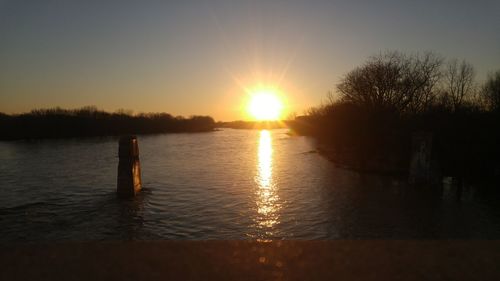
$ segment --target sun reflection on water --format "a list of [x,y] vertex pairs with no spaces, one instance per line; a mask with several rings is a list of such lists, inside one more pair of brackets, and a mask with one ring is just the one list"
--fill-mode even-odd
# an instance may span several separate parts
[[255,179],[257,186],[256,192],[257,197],[256,201],[258,214],[256,219],[257,227],[265,231],[264,235],[272,235],[274,226],[279,222],[279,208],[280,210],[279,197],[277,191],[277,187],[273,181],[272,173],[273,171],[273,150],[271,133],[264,129],[260,134],[258,152],[258,156],[257,171]]

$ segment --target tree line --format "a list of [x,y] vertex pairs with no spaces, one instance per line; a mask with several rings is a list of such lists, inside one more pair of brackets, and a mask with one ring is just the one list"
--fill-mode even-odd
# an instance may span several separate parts
[[0,113],[0,139],[4,140],[50,138],[104,136],[132,134],[145,134],[179,132],[203,132],[215,130],[215,122],[213,118],[209,116],[192,116],[188,118],[180,116],[173,116],[167,113],[142,113],[134,115],[130,111],[122,110],[112,113],[107,112],[98,109],[94,106],[88,106],[78,109],[63,109],[58,107],[46,109],[35,109],[28,113],[9,115]]
[[286,128],[287,126],[284,122],[278,121],[247,121],[240,120],[236,121],[224,122],[220,121],[216,123],[216,128],[220,128],[243,129],[255,129],[259,130],[268,129],[275,129]]
[[476,81],[474,67],[464,60],[451,59],[447,60],[437,54],[430,52],[409,55],[401,52],[391,51],[370,57],[364,64],[346,73],[336,86],[336,91],[328,93],[326,103],[308,110],[305,115],[297,118],[290,124],[298,133],[314,136],[331,149],[337,158],[355,167],[376,170],[383,167],[394,170],[408,168],[412,134],[420,131],[431,132],[434,137],[434,146],[433,153],[437,159],[444,174],[457,175],[492,173],[498,173],[500,156],[500,70],[489,75],[485,82],[481,84]]

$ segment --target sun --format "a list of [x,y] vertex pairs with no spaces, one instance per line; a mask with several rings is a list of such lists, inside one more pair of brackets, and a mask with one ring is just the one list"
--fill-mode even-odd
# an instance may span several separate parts
[[259,121],[273,121],[278,120],[281,116],[283,108],[283,104],[278,95],[275,91],[269,90],[261,90],[255,92],[251,94],[250,100],[248,106],[248,111],[250,115],[254,118]]

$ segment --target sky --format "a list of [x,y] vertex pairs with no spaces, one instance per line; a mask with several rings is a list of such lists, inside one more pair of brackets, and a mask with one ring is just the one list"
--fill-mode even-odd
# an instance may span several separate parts
[[369,56],[389,50],[397,50],[408,53],[433,51],[447,58],[465,59],[475,66],[478,81],[484,80],[487,74],[500,69],[500,0],[458,1],[423,0],[419,1],[312,1],[240,1],[236,0],[172,1],[123,0],[119,1],[24,0],[0,0],[0,112],[11,113],[27,112],[34,108],[60,107],[73,108],[90,105],[109,111],[129,109],[135,112],[166,112],[176,115],[211,115],[217,120],[225,121],[247,119],[244,113],[249,90],[259,87],[276,88],[285,99],[286,113],[302,114],[307,108],[320,104],[335,87],[344,74],[363,63]]

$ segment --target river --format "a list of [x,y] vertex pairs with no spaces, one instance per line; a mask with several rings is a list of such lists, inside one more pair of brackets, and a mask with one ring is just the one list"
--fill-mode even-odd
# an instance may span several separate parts
[[414,187],[407,185],[405,179],[357,172],[339,168],[316,152],[314,141],[307,137],[289,136],[286,129],[266,131],[225,129],[211,133],[150,135],[138,137],[142,172],[143,190],[135,199],[125,200],[116,198],[116,183],[118,158],[118,141],[115,137],[78,139],[0,142],[0,243],[25,242],[118,240],[204,239],[348,239],[355,238],[412,239],[500,239],[500,196],[486,185],[474,185],[459,189],[447,181],[442,187]]

